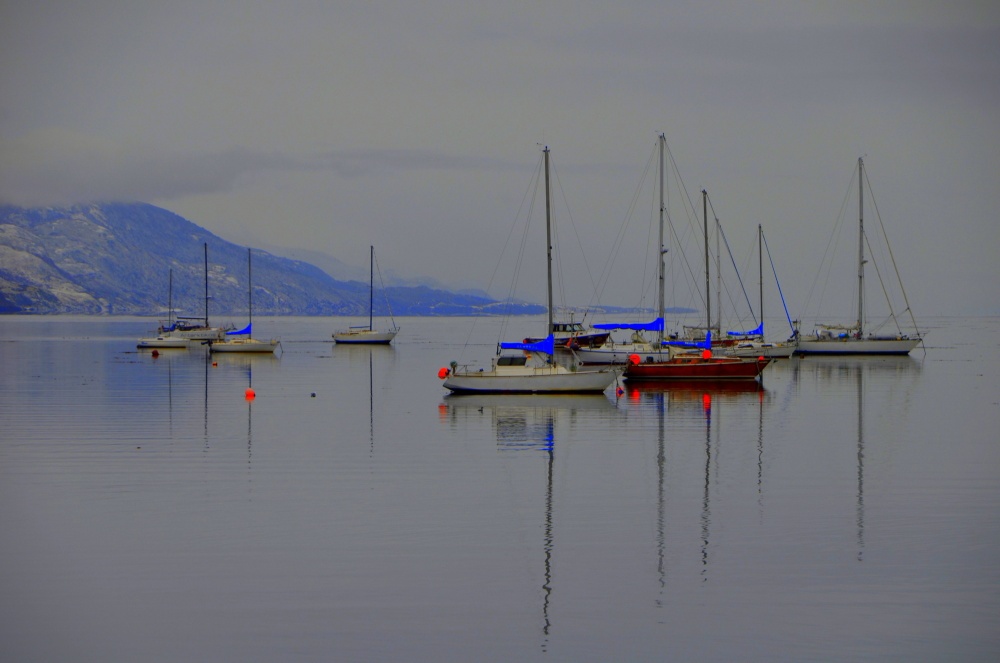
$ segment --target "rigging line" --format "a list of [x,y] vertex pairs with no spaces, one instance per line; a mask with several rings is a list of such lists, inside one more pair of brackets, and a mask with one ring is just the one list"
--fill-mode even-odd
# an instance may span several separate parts
[[826,274],[816,311],[817,318],[822,308],[822,303],[832,267],[833,255],[836,251],[836,243],[835,238],[843,227],[849,197],[853,189],[857,167],[852,174],[843,198],[837,220],[832,229],[817,272],[807,294],[804,310],[808,312],[816,286],[826,269]]
[[773,258],[770,253],[766,238],[761,230],[761,237],[764,242],[764,246],[767,252],[768,258],[775,278],[775,282],[786,314],[786,318],[794,334],[795,328],[789,313],[787,305],[777,276]]
[[[902,335],[902,331],[896,318],[882,274],[877,261],[872,260],[880,286],[886,299],[889,309],[889,316],[880,324],[871,331],[877,331],[887,324],[890,320],[894,322],[898,333]],[[864,234],[865,243],[868,247],[869,251],[869,255],[875,255],[867,234]]]
[[[655,146],[645,166],[640,181],[631,198],[624,218],[620,226],[598,281],[598,286],[596,290],[592,304],[596,305],[601,301],[605,289],[610,280],[614,265],[621,251],[624,242],[625,232],[631,221],[655,155]],[[647,260],[643,260],[643,276],[642,283],[646,283]],[[640,299],[638,305],[641,309],[645,284],[640,290]],[[649,246],[652,229],[650,229],[647,238],[646,246]]]
[[[562,198],[564,207],[569,218],[569,224],[577,243],[585,270],[589,279],[592,293],[596,291],[596,286],[577,227],[574,221],[565,191],[558,173],[554,166],[552,157],[550,153],[550,167]],[[565,291],[565,281],[562,274],[560,242],[554,241],[556,254],[560,296],[564,306],[568,307]],[[553,207],[553,229],[554,235],[558,230],[558,226],[555,222],[555,211]],[[584,320],[591,309],[592,301],[584,310]]]
[[511,313],[524,258],[536,202],[538,198],[538,190],[542,183],[541,173],[544,161],[544,152],[536,169],[533,185],[528,188],[531,194],[527,213],[525,217],[522,235],[511,284],[505,304],[504,316],[501,322],[501,332],[498,341],[498,352],[500,341],[504,338]]
[[[500,266],[503,261],[503,257],[509,246],[519,220],[532,191],[531,181],[537,181],[538,176],[538,172],[541,167],[541,160],[538,161],[532,177],[519,205],[518,209],[508,231],[505,241],[486,286],[486,290],[488,293],[497,276]],[[463,359],[464,351],[468,347],[479,316],[474,316],[472,324],[463,344],[463,349],[458,358]],[[504,319],[509,318],[510,302],[505,300],[501,318]],[[508,301],[510,296],[508,291]]]
[[734,268],[736,276],[742,291],[753,321],[757,323],[756,315],[755,315],[747,293],[739,270],[736,263],[725,233],[721,225],[717,221],[717,226]]
[[376,255],[374,258],[375,268],[379,278],[379,281],[390,319],[392,322],[393,327],[395,327],[395,323],[390,304],[387,292],[380,269],[380,267]]
[[882,235],[885,239],[886,247],[890,257],[890,261],[893,266],[906,309],[909,314],[917,336],[921,338],[921,343],[923,343],[922,337],[911,309],[893,253],[884,227],[871,184],[866,171],[865,174],[865,180],[868,185],[868,192],[878,220]]

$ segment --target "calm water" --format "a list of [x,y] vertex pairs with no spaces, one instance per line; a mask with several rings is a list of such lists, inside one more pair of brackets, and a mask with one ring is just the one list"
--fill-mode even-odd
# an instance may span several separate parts
[[[928,350],[903,359],[801,359],[770,366],[761,389],[660,388],[594,397],[446,397],[435,372],[451,360],[487,359],[496,343],[495,322],[477,323],[478,347],[463,349],[472,324],[466,319],[406,319],[391,349],[333,346],[334,319],[265,319],[254,322],[261,334],[282,336],[281,357],[206,356],[203,350],[138,353],[133,342],[151,326],[148,320],[0,316],[0,661],[470,661],[999,660],[1000,638],[1000,319],[929,320]],[[528,318],[524,333],[544,326]]]

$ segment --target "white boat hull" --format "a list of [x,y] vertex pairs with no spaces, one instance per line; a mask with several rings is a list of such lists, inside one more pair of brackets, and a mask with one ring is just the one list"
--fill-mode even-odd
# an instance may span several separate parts
[[140,349],[188,349],[190,344],[187,339],[170,336],[160,336],[162,337],[140,338],[136,347]]
[[604,391],[616,380],[617,372],[609,369],[591,371],[583,370],[573,371],[560,365],[541,367],[518,367],[520,370],[507,370],[502,366],[490,371],[466,371],[449,374],[443,383],[444,387],[456,393],[599,393]]
[[333,338],[336,343],[345,344],[390,344],[399,330],[398,329],[382,331],[365,329],[361,330],[338,331],[333,334]]
[[774,359],[791,357],[796,352],[797,344],[791,343],[769,343],[753,342],[751,343],[739,343],[725,348],[722,354],[728,356],[753,358],[762,356]]
[[210,349],[212,353],[273,353],[281,342],[277,339],[273,339],[266,341],[249,338],[243,338],[239,339],[230,339],[215,342],[210,345]]
[[622,344],[612,345],[608,344],[601,348],[590,349],[580,348],[573,352],[581,363],[588,365],[624,365],[628,363],[630,355],[648,353],[657,351],[651,344]]
[[819,354],[832,355],[906,355],[920,343],[920,338],[914,339],[904,337],[892,338],[864,338],[860,339],[847,337],[849,338],[800,339],[795,353],[801,355]]

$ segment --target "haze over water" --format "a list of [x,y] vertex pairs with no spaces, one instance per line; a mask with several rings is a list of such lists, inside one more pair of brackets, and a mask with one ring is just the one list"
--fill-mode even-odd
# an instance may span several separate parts
[[[283,337],[280,357],[208,356],[203,350],[140,352],[133,346],[153,320],[0,316],[0,661],[523,660],[997,660],[1000,656],[1000,443],[1000,319],[925,319],[927,346],[904,358],[796,358],[767,367],[761,388],[666,387],[573,397],[447,396],[435,374],[451,360],[487,362],[495,347],[497,321],[442,318],[403,319],[394,347],[334,347],[329,334],[347,320],[303,318],[255,318],[255,332]],[[540,318],[519,320],[510,338],[544,327]]]

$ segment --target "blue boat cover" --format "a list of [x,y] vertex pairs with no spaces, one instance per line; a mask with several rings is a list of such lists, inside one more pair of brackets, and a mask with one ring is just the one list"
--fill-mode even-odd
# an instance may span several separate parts
[[647,323],[608,323],[594,324],[593,327],[597,329],[611,330],[612,329],[627,329],[641,331],[658,331],[662,332],[664,329],[664,322],[663,318],[659,318]]
[[711,350],[711,332],[706,330],[706,337],[704,341],[697,342],[687,341],[663,341],[663,346],[673,346],[684,347],[701,348]]
[[753,330],[747,331],[726,331],[727,335],[734,336],[748,336],[763,335],[763,331],[764,325],[762,321],[758,327]]
[[501,343],[501,348],[505,349],[522,350],[533,352],[539,352],[551,355],[554,355],[554,336],[550,333],[546,338],[535,343],[516,343],[512,342],[506,343]]
[[236,331],[227,331],[225,335],[250,335],[251,331],[252,323],[249,323],[244,329]]

